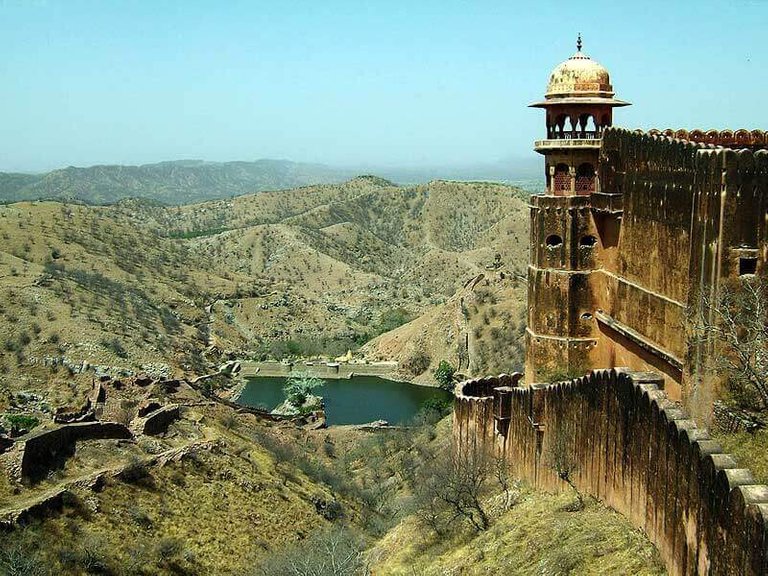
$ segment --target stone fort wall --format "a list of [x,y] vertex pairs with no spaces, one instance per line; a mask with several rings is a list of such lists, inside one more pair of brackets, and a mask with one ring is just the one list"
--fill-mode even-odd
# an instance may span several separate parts
[[515,474],[542,489],[557,491],[569,488],[548,466],[553,444],[563,441],[579,463],[571,477],[580,490],[599,499],[623,514],[638,528],[643,530],[658,548],[671,575],[763,575],[768,573],[768,487],[756,484],[748,470],[740,468],[732,456],[723,453],[719,445],[660,390],[664,378],[653,373],[618,370],[596,371],[570,382],[518,388],[517,377],[504,376],[468,381],[457,385],[453,419],[454,449],[482,448],[506,459]]
[[765,274],[768,251],[768,154],[765,131],[675,131],[644,133],[609,127],[602,136],[598,174],[599,190],[588,197],[561,198],[544,196],[532,197],[531,254],[526,382],[547,382],[549,374],[583,373],[590,369],[625,366],[638,370],[654,370],[664,376],[663,386],[671,399],[682,400],[698,419],[708,421],[718,382],[704,373],[702,360],[714,352],[690,344],[691,318],[701,305],[702,294],[714,302],[722,285],[745,273]]
[[[640,369],[654,369],[665,374],[666,389],[671,398],[682,399],[698,418],[708,419],[718,382],[706,380],[701,359],[713,351],[701,350],[689,342],[692,313],[698,309],[703,295],[716,302],[720,287],[745,272],[764,273],[768,246],[766,219],[768,212],[768,150],[732,149],[720,147],[726,144],[760,147],[765,140],[765,133],[758,131],[691,132],[699,143],[658,134],[645,134],[612,128],[603,135],[600,168],[602,192],[621,195],[623,209],[616,257],[595,276],[593,289],[598,305],[610,319],[596,315],[603,343],[591,367],[629,366]],[[675,136],[686,136],[685,131],[677,131]],[[747,260],[755,267],[742,267]]]

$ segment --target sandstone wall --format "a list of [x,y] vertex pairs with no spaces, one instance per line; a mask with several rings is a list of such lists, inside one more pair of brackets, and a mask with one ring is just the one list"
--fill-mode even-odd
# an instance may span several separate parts
[[[766,215],[768,211],[768,150],[757,150],[766,137],[761,131],[675,132],[673,136],[641,133],[612,128],[603,135],[600,166],[602,193],[620,196],[623,210],[615,258],[600,258],[601,269],[592,275],[594,303],[604,316],[596,314],[600,333],[598,351],[593,357],[592,367],[628,366],[637,369],[653,369],[664,374],[666,391],[673,399],[682,399],[698,418],[708,419],[718,382],[704,377],[703,362],[714,351],[695,349],[689,341],[690,320],[701,305],[702,294],[715,302],[722,282],[746,272],[741,268],[743,259],[754,259],[757,274],[764,273],[768,246]],[[720,147],[724,143],[747,148],[737,151]],[[692,135],[698,142],[678,139]]]
[[454,449],[478,446],[492,450],[496,455],[505,455],[514,473],[542,489],[559,490],[568,488],[549,467],[552,447],[562,440],[579,463],[572,477],[580,490],[603,501],[627,517],[655,543],[672,575],[763,575],[768,573],[768,487],[754,483],[749,471],[739,468],[732,456],[723,454],[718,444],[659,389],[662,379],[656,374],[613,370],[597,371],[571,382],[518,388],[510,375],[459,383],[454,404]]

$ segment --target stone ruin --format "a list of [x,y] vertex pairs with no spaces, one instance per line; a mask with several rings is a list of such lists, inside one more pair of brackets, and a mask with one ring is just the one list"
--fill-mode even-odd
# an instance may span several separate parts
[[3,438],[0,442],[0,455],[11,479],[17,482],[28,482],[33,484],[43,479],[52,470],[62,467],[67,459],[75,453],[77,443],[82,441],[114,439],[132,441],[143,435],[158,435],[166,432],[170,424],[180,418],[181,410],[178,403],[163,404],[157,399],[148,398],[128,415],[129,423],[115,422],[115,417],[122,409],[119,396],[109,397],[108,387],[118,390],[134,386],[151,390],[150,385],[165,393],[177,392],[183,381],[157,381],[142,375],[125,382],[105,377],[96,380],[83,405],[77,409],[65,408],[56,411],[53,423],[42,427],[16,439]]

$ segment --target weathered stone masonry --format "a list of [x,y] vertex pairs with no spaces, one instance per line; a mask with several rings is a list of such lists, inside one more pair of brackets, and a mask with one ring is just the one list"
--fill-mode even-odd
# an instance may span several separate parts
[[704,363],[715,352],[691,341],[692,319],[702,313],[702,295],[710,302],[716,302],[723,286],[741,276],[765,275],[768,252],[768,136],[764,130],[651,130],[648,134],[613,128],[613,109],[630,104],[615,98],[607,69],[584,54],[578,42],[578,52],[552,70],[544,100],[530,104],[546,111],[547,139],[535,142],[535,150],[544,156],[546,193],[531,197],[531,248],[528,272],[528,316],[525,382],[532,383],[579,376],[591,369],[625,366],[639,370],[655,370],[664,376],[666,394],[682,402],[701,421],[709,421],[720,381]]
[[[587,197],[540,196],[532,198],[532,243],[529,279],[529,332],[526,380],[535,383],[555,365],[581,369],[627,366],[637,369],[652,369],[664,374],[667,394],[683,401],[699,418],[707,419],[718,384],[703,377],[702,361],[711,351],[697,349],[689,343],[691,312],[699,308],[702,294],[715,301],[723,283],[745,274],[764,273],[768,247],[766,221],[768,210],[768,150],[737,150],[673,139],[667,136],[607,128],[602,135],[599,168],[600,192]],[[550,247],[546,239],[556,235],[564,242]],[[755,143],[763,132],[750,133]]]
[[659,389],[663,378],[653,373],[605,370],[565,383],[517,387],[518,377],[504,376],[468,381],[457,385],[453,422],[454,445],[456,449],[481,448],[506,458],[515,473],[538,488],[557,491],[567,487],[548,466],[548,456],[553,439],[564,438],[579,464],[572,478],[580,490],[599,499],[623,514],[657,546],[671,575],[736,575],[755,576],[768,574],[768,487],[756,484],[748,470],[740,468],[732,456],[723,453],[719,445]]

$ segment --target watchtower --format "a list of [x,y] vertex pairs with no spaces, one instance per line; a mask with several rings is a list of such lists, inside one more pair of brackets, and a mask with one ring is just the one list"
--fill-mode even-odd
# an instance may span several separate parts
[[607,69],[582,52],[582,42],[579,34],[575,54],[557,66],[551,73],[544,100],[532,103],[530,107],[543,108],[546,113],[546,139],[535,142],[535,150],[545,156],[546,193],[531,198],[531,222],[526,369],[526,382],[535,382],[580,375],[593,366],[589,358],[597,344],[598,335],[593,316],[591,272],[610,258],[621,215],[621,211],[612,209],[610,199],[601,198],[598,165],[602,132],[613,123],[613,109],[630,104],[615,98]]
[[601,134],[604,129],[612,125],[613,108],[626,106],[630,104],[615,98],[607,69],[582,52],[582,42],[580,34],[577,41],[577,52],[554,69],[550,77],[544,100],[530,104],[531,107],[542,108],[546,111],[547,139],[535,141],[535,150],[544,155],[547,181],[547,194],[559,196],[578,195],[587,195],[600,190],[596,176]]

